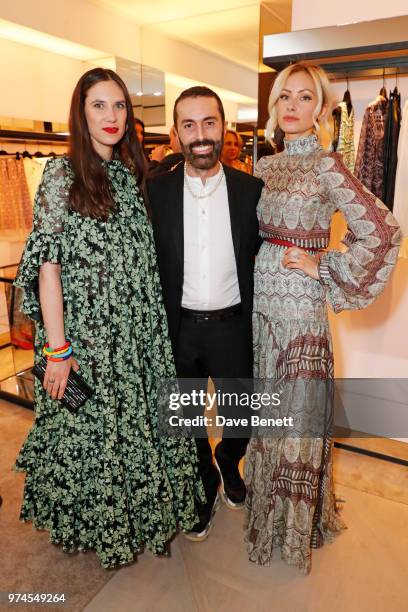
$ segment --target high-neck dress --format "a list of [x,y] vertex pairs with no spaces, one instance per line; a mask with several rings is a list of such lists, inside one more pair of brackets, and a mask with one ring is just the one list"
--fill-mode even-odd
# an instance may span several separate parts
[[[281,415],[293,413],[302,419],[302,413],[312,410],[308,417],[319,419],[322,398],[319,383],[333,379],[333,355],[326,303],[335,311],[363,308],[372,302],[383,290],[397,259],[401,235],[397,222],[384,204],[364,188],[347,168],[338,153],[329,153],[321,148],[315,135],[285,142],[285,152],[259,160],[255,173],[265,184],[258,206],[260,233],[264,240],[256,260],[253,324],[254,336],[254,377],[260,379],[274,379],[279,389],[290,390],[289,395],[282,394]],[[332,468],[332,443],[330,431],[322,428],[322,435],[252,437],[248,446],[245,463],[245,480],[248,492],[247,497],[246,538],[250,560],[263,565],[270,563],[274,547],[280,549],[283,560],[308,574],[311,567],[311,549],[332,538],[345,527],[339,516],[333,491]],[[326,249],[329,243],[331,219],[336,211],[341,211],[348,224],[345,253],[335,250],[322,252],[319,270],[320,280],[315,280],[302,271],[283,267],[282,258],[287,247],[271,243],[267,239],[280,239],[306,249]]]
[[119,159],[104,163],[115,208],[106,222],[81,215],[69,208],[69,192],[75,176],[68,158],[62,157],[47,162],[35,203],[34,227],[28,239],[15,283],[24,291],[23,311],[36,322],[36,362],[41,358],[41,349],[47,339],[39,302],[38,281],[40,267],[46,262],[61,265],[65,334],[70,340],[84,379],[94,390],[93,396],[74,415],[48,395],[39,382],[35,383],[35,421],[17,458],[15,468],[26,473],[21,519],[33,522],[35,527],[49,530],[52,543],[61,544],[64,551],[94,549],[105,569],[127,563],[145,547],[157,554],[165,554],[168,541],[178,529],[190,529],[196,523],[195,500],[204,493],[197,472],[197,461],[194,441],[187,438],[166,438],[159,435],[159,413],[158,390],[162,380],[176,377],[162,296],[152,230],[141,195],[132,172]]

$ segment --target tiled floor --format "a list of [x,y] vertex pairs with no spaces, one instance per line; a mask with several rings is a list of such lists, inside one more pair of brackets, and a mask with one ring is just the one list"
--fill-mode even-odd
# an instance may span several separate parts
[[343,486],[338,486],[338,493],[347,500],[342,514],[349,527],[334,542],[313,553],[313,567],[310,576],[305,576],[283,563],[277,555],[270,567],[259,567],[248,562],[242,538],[242,514],[222,507],[216,515],[214,529],[208,540],[200,544],[190,542],[179,536],[172,544],[172,559],[158,559],[149,554],[143,555],[135,565],[121,569],[86,607],[86,612],[146,611],[191,612],[223,611],[269,612],[275,610],[282,612],[298,610],[314,612],[338,611],[355,612],[397,612],[408,609],[407,553],[408,549],[408,506]]
[[[100,568],[92,552],[77,557],[65,556],[58,548],[50,546],[47,533],[35,532],[30,525],[18,524],[18,510],[23,474],[12,474],[10,466],[32,422],[33,412],[0,401],[1,489],[6,495],[0,518],[0,544],[8,554],[0,554],[0,583],[2,578],[34,587],[64,585],[71,592],[71,603],[65,606],[66,611],[113,612],[278,612],[402,612],[408,609],[408,468],[341,450],[335,450],[335,477],[338,496],[346,500],[342,515],[348,527],[333,543],[313,552],[312,573],[308,577],[282,562],[277,553],[270,567],[260,567],[248,562],[242,532],[243,513],[230,511],[224,506],[217,512],[212,533],[206,543],[193,543],[179,536],[171,544],[171,558],[156,558],[149,553],[141,554],[134,564],[108,573]],[[13,528],[16,540],[10,541],[10,533]],[[384,451],[391,443],[384,441]]]

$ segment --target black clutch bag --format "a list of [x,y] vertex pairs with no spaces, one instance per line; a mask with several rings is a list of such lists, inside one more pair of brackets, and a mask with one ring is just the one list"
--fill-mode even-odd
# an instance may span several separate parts
[[[60,401],[71,412],[76,413],[81,406],[93,395],[93,389],[82,379],[80,375],[76,373],[71,369],[68,379],[64,394]],[[47,363],[47,359],[43,357],[40,362],[36,364],[32,370],[33,374],[43,383]]]

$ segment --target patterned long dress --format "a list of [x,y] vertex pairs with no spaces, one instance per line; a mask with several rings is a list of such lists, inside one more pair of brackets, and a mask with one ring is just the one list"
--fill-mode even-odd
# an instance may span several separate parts
[[151,227],[134,176],[119,159],[104,163],[116,208],[106,222],[84,217],[68,208],[68,197],[74,174],[69,160],[63,157],[47,163],[36,198],[33,230],[28,239],[15,283],[24,290],[23,311],[36,321],[36,360],[41,357],[41,348],[47,340],[38,298],[38,278],[40,266],[45,262],[60,263],[64,306],[65,333],[71,342],[84,379],[94,388],[94,394],[75,415],[50,398],[36,380],[35,421],[16,461],[15,470],[26,472],[24,495],[20,518],[50,532],[52,543],[62,545],[64,551],[95,549],[103,567],[108,568],[132,561],[135,553],[146,547],[156,554],[164,554],[169,540],[178,529],[190,529],[196,522],[195,501],[203,492],[197,473],[194,441],[184,438],[160,438],[157,433],[158,421],[157,390],[160,379],[176,377],[162,296]]
[[[254,312],[253,316],[255,377],[294,384],[298,392],[293,396],[295,405],[286,407],[301,412],[307,401],[308,387],[312,382],[330,380],[333,376],[333,357],[326,302],[336,311],[363,308],[372,302],[381,292],[390,276],[397,258],[401,235],[397,222],[383,203],[365,189],[346,167],[339,154],[325,152],[313,135],[285,143],[285,151],[277,155],[261,158],[255,172],[265,183],[258,209],[261,235],[265,238],[278,238],[304,248],[324,248],[328,246],[331,218],[338,209],[347,220],[346,252],[332,250],[322,253],[319,282],[301,271],[282,267],[282,256],[287,247],[264,241],[256,260]],[[250,560],[264,566],[270,563],[274,546],[280,548],[282,559],[307,573],[311,570],[311,549],[331,540],[345,527],[339,516],[333,491],[332,468],[332,441],[329,434],[318,436],[252,437],[248,446],[245,462],[245,481],[248,490],[245,535]]]

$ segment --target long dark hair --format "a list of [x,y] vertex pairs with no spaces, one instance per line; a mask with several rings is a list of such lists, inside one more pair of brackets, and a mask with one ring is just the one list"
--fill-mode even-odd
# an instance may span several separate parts
[[73,167],[75,177],[70,193],[70,207],[83,216],[106,220],[115,206],[110,192],[107,174],[100,157],[94,149],[89,132],[85,112],[85,100],[88,90],[98,82],[111,80],[116,82],[122,90],[126,104],[127,115],[125,132],[122,138],[113,148],[112,159],[120,159],[131,171],[135,175],[137,184],[145,197],[146,162],[141,146],[136,136],[132,103],[126,87],[121,78],[112,70],[101,68],[95,68],[85,73],[78,82],[74,90],[71,103],[69,122],[70,139],[69,144],[69,157]]

